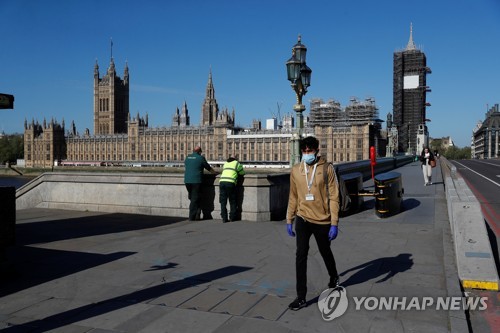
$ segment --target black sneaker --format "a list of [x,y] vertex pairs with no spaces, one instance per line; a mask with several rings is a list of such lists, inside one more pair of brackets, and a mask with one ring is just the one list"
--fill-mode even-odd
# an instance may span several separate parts
[[289,304],[289,309],[296,311],[306,306],[307,306],[307,304],[305,299],[302,299],[296,298],[293,302]]
[[337,288],[339,285],[339,276],[338,276],[334,278],[331,278],[329,283],[328,286],[330,288]]

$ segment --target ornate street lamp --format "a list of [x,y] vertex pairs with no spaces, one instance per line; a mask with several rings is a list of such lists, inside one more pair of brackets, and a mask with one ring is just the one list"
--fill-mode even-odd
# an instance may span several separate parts
[[311,76],[312,70],[306,65],[306,56],[307,50],[306,46],[301,43],[301,37],[299,34],[297,44],[292,49],[292,56],[286,63],[288,80],[291,82],[291,86],[296,94],[296,103],[293,108],[297,115],[296,120],[296,133],[293,134],[292,139],[290,165],[291,166],[300,161],[299,156],[300,158],[299,141],[302,137],[303,125],[303,111],[305,111],[305,105],[302,104],[302,97],[307,93],[307,89],[310,85]]

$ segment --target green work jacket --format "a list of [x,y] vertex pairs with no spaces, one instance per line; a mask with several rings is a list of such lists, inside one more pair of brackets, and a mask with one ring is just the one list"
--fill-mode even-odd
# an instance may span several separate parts
[[206,160],[205,157],[195,152],[187,156],[185,160],[185,168],[184,183],[191,184],[202,183],[203,168],[210,172],[211,167]]

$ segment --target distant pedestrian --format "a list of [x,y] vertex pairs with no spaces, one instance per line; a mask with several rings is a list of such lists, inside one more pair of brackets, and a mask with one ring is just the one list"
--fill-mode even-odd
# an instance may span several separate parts
[[[307,137],[300,141],[300,147],[302,154],[302,162],[293,166],[290,176],[290,191],[286,218],[288,234],[292,237],[296,237],[296,286],[297,298],[288,306],[292,310],[298,310],[306,305],[307,283],[307,262],[310,236],[314,235],[320,253],[323,259],[330,277],[328,287],[335,288],[339,285],[339,279],[335,261],[330,245],[331,241],[337,237],[338,231],[339,209],[339,192],[335,173],[332,167],[325,168],[326,160],[318,156],[319,148],[319,141],[314,137]],[[324,172],[327,172],[328,194]],[[295,233],[293,229],[293,223],[295,219]]]
[[[235,157],[231,156],[227,160],[223,167],[223,169],[220,177],[219,188],[220,193],[219,197],[219,201],[221,205],[221,215],[223,223],[236,220],[237,210],[237,190],[238,178],[244,176],[245,172],[242,166]],[[228,220],[227,203],[229,199],[230,209],[229,218]]]
[[432,167],[431,163],[435,163],[436,162],[433,154],[428,147],[425,147],[422,151],[420,157],[421,164],[424,178],[424,184],[425,186],[432,185]]
[[203,174],[203,170],[205,169],[213,174],[217,174],[217,172],[209,165],[204,156],[201,155],[202,151],[201,146],[197,146],[193,149],[193,153],[187,156],[185,160],[185,171],[184,180],[188,193],[188,197],[190,201],[189,210],[189,220],[200,220],[200,192],[202,184]]

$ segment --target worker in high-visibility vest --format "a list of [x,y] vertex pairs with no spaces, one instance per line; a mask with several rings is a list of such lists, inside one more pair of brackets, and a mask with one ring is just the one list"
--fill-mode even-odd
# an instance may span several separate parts
[[[239,163],[235,157],[231,156],[223,166],[222,172],[220,176],[219,189],[219,201],[221,205],[221,215],[223,223],[230,221],[235,221],[237,213],[237,193],[236,188],[238,181],[238,177],[246,175],[242,165]],[[228,220],[227,204],[228,198],[229,199],[230,209],[229,218]]]

